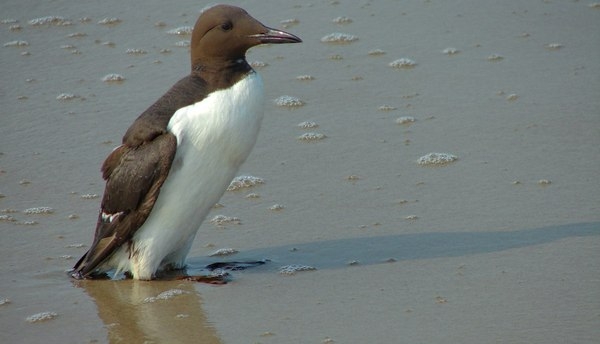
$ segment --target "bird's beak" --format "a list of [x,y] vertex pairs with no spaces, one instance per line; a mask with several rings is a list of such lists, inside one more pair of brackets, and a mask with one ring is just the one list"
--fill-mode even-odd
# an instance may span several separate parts
[[284,31],[272,29],[267,27],[267,32],[248,36],[258,39],[262,44],[271,43],[275,44],[290,43],[299,43],[303,41],[300,38],[290,33]]

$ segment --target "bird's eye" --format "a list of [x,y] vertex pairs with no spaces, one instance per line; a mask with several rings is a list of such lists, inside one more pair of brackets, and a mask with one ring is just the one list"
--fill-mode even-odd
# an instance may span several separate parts
[[227,22],[221,25],[221,29],[224,31],[228,31],[232,29],[233,28],[233,24],[231,22]]

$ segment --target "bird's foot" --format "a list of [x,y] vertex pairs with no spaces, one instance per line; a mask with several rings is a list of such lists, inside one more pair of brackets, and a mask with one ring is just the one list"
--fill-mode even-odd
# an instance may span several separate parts
[[227,284],[230,276],[227,272],[219,275],[207,275],[185,276],[181,276],[177,277],[177,280],[183,280],[188,281],[205,283],[215,285],[222,285]]

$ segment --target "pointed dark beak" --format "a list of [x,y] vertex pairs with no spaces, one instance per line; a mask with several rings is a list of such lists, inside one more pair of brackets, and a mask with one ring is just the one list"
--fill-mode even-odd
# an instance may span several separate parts
[[284,31],[267,28],[268,32],[264,33],[252,35],[250,37],[256,38],[263,44],[270,43],[274,44],[289,43],[299,43],[303,41],[300,38],[290,33]]

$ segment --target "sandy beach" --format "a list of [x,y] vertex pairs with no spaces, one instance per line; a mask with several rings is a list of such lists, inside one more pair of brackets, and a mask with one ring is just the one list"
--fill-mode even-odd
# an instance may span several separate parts
[[[231,282],[223,286],[177,281],[73,281],[65,273],[90,246],[104,186],[99,167],[135,118],[189,71],[189,31],[206,3],[186,0],[168,4],[153,0],[134,5],[118,1],[58,1],[46,2],[7,0],[0,5],[0,72],[0,253],[0,343],[509,343],[599,343],[600,333],[600,52],[600,3],[589,1],[316,1],[231,1],[268,26],[284,29],[304,39],[302,44],[255,47],[246,58],[264,78],[267,96],[265,116],[257,144],[238,174],[253,182],[227,193],[202,224],[188,258],[190,272],[216,261],[266,260],[263,266],[231,272]],[[217,223],[220,214],[230,220]]]

